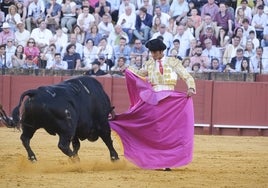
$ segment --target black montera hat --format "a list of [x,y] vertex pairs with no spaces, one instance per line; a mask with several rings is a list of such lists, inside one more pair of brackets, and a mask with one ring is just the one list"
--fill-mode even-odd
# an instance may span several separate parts
[[164,44],[162,40],[158,39],[153,39],[149,41],[144,45],[150,50],[148,51],[164,51],[166,49],[166,45]]

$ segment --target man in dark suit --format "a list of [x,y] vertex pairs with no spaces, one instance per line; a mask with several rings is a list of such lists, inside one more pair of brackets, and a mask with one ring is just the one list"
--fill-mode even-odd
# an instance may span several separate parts
[[153,18],[152,15],[151,15],[147,13],[147,9],[145,7],[141,7],[139,10],[139,13],[136,18],[136,23],[135,28],[136,28],[133,33],[135,37],[141,40],[143,44],[150,38],[150,30],[152,26],[152,22]]
[[242,48],[238,48],[236,51],[236,56],[231,59],[230,66],[232,72],[241,72],[241,68],[242,62],[244,59],[248,59],[248,58],[244,56],[244,50]]

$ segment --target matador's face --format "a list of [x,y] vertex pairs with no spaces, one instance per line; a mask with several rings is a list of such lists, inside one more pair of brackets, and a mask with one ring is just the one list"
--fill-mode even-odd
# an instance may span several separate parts
[[155,60],[157,60],[162,59],[162,58],[164,55],[163,51],[151,51],[152,58]]

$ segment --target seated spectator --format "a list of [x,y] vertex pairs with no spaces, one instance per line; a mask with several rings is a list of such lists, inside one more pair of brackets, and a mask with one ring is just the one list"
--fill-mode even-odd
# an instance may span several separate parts
[[131,0],[125,0],[123,1],[122,1],[119,7],[119,12],[118,16],[119,16],[125,13],[126,7],[131,7],[132,11],[130,12],[135,13],[136,9],[135,5],[131,2],[129,1]]
[[192,66],[192,72],[195,73],[202,73],[203,71],[201,68],[201,64],[199,63],[194,63]]
[[218,58],[212,58],[211,61],[211,66],[209,68],[204,70],[204,72],[223,72],[223,68],[224,68],[220,62]]
[[217,40],[218,42],[217,46],[220,48],[225,49],[225,48],[230,41],[230,38],[226,30],[222,28],[220,28],[219,31],[219,35]]
[[170,18],[169,21],[168,28],[167,26],[167,31],[173,35],[173,36],[176,35],[177,31],[177,25],[174,18]]
[[39,48],[37,46],[34,38],[29,38],[29,39],[26,46],[25,46],[24,50],[26,65],[25,63],[24,68],[38,68],[38,64],[40,52]]
[[63,61],[60,53],[55,53],[54,56],[54,60],[49,64],[48,64],[46,68],[48,69],[57,70],[67,70],[68,66],[68,63],[65,61]]
[[68,35],[65,33],[66,31],[66,29],[64,33],[63,29],[64,30],[63,28],[62,30],[59,26],[57,29],[56,27],[56,33],[50,41],[51,44],[55,44],[56,48],[56,52],[61,53],[64,47],[67,46],[68,40]]
[[246,44],[247,39],[243,33],[245,31],[240,27],[239,27],[235,29],[234,32],[234,36],[236,36],[240,37],[240,47],[241,45],[244,49]]
[[85,37],[85,41],[89,39],[92,39],[93,40],[95,45],[98,46],[98,45],[100,41],[103,37],[102,34],[100,34],[98,30],[98,26],[94,24],[90,29],[90,31],[86,31]]
[[105,14],[110,14],[111,12],[111,5],[109,1],[103,0],[99,0],[95,5],[95,14],[98,14],[99,17],[101,17]]
[[41,0],[32,0],[34,1],[30,3],[28,7],[26,22],[26,29],[30,32],[33,30],[31,29],[37,28],[41,20],[45,19],[45,6],[43,1]]
[[191,13],[191,14],[190,18],[193,20],[194,26],[195,29],[199,27],[201,25],[202,21],[202,19],[200,15],[198,15],[198,11],[197,8],[192,8]]
[[178,39],[180,41],[179,56],[183,58],[186,56],[186,52],[190,47],[190,40],[191,42],[195,38],[189,30],[186,30],[185,26],[182,24],[180,24],[177,28],[177,34],[174,36],[173,40]]
[[239,48],[243,49],[243,48],[240,44],[240,37],[238,36],[233,36],[232,41],[232,43],[227,45],[223,55],[223,60],[222,58],[223,64],[223,65],[227,65],[225,64],[230,63],[232,58],[236,56],[236,50]]
[[153,16],[154,12],[154,7],[152,3],[152,0],[143,0],[143,4],[140,5],[142,6],[138,6],[138,9],[142,8],[140,7],[145,7],[147,11],[148,14],[152,16]]
[[252,65],[252,71],[255,73],[260,73],[262,71],[261,68],[262,66],[263,68],[263,62],[267,61],[266,59],[268,58],[264,57],[263,51],[263,47],[260,47],[260,46],[256,48],[256,52],[254,56],[250,57],[251,67]]
[[[218,58],[216,59],[220,60],[222,59],[222,55],[219,49],[220,48],[218,48],[214,45],[212,44],[212,40],[208,38],[207,40],[206,38],[205,42],[204,40],[205,48],[202,53],[202,55],[208,57],[209,59],[210,62],[213,58]],[[222,62],[221,60],[220,63]]]
[[103,37],[109,37],[110,33],[114,32],[114,27],[112,23],[111,22],[111,16],[108,14],[104,14],[102,17],[102,19],[100,23],[98,24],[98,28],[99,32],[102,36]]
[[133,67],[137,70],[141,69],[143,64],[142,57],[140,56],[136,56],[135,58],[131,59],[131,61],[130,66]]
[[255,27],[254,27],[251,25],[250,24],[249,20],[246,18],[245,18],[242,23],[243,27],[242,25],[243,32],[243,36],[244,34],[247,39],[249,38],[249,33],[250,31],[254,31],[256,37],[256,34]]
[[75,48],[76,48],[75,44],[71,44],[73,43],[69,44],[66,48],[66,51],[63,57],[63,61],[66,61],[68,65],[68,68],[66,69],[79,70],[81,67],[81,58],[80,54],[76,52]]
[[110,13],[111,17],[111,22],[112,20],[115,24],[117,22],[118,18],[119,8],[121,1],[122,0],[107,0],[110,2],[111,6],[111,15]]
[[148,14],[146,9],[145,7],[141,7],[139,10],[139,14],[136,17],[135,29],[133,33],[135,37],[139,39],[144,43],[149,40],[150,36],[150,32],[152,25],[152,15]]
[[96,60],[92,62],[92,69],[88,71],[85,73],[86,75],[95,76],[100,76],[105,75],[108,73],[104,71],[100,68],[101,64],[98,60],[97,58]]
[[169,1],[165,0],[160,0],[159,4],[156,6],[160,7],[161,12],[168,14],[170,10],[170,6]]
[[26,46],[27,42],[28,41],[30,37],[30,33],[29,31],[25,29],[25,24],[22,22],[18,22],[17,25],[17,30],[14,35],[15,35],[15,44],[18,45]]
[[45,15],[46,15],[45,19],[48,29],[54,34],[55,34],[56,28],[57,26],[58,28],[61,17],[61,8],[62,8],[60,4],[55,1],[57,0],[50,0],[50,2],[46,4],[45,9]]
[[77,37],[76,34],[72,33],[71,35],[70,33],[70,40],[65,47],[64,46],[61,52],[62,56],[63,56],[65,52],[66,54],[66,49],[69,44],[71,44],[75,45],[75,52],[78,53],[79,53],[81,59],[83,56],[83,45],[77,41]]
[[170,15],[166,13],[162,12],[161,11],[160,7],[158,6],[156,6],[155,9],[155,15],[153,17],[153,23],[155,23],[155,19],[157,18],[160,19],[160,23],[166,25],[166,28],[169,24]]
[[15,52],[15,54],[11,56],[12,66],[14,68],[20,68],[24,65],[26,57],[24,53],[24,47],[21,45],[17,45]]
[[109,45],[114,46],[119,45],[119,41],[121,37],[122,37],[126,38],[127,43],[129,43],[129,39],[127,33],[125,33],[122,29],[121,25],[117,25],[114,27],[114,31],[110,33],[110,34],[107,40],[109,44]]
[[189,10],[188,2],[185,0],[175,0],[171,3],[169,15],[173,18],[175,19],[175,21],[179,24],[182,20],[183,22],[183,19],[187,18],[187,14]]
[[4,22],[2,28],[2,30],[4,31],[0,32],[0,46],[1,44],[5,44],[7,43],[7,39],[9,38],[13,38],[13,39],[15,38],[14,33],[11,29],[10,25],[6,22]]
[[248,59],[248,58],[244,56],[244,50],[240,48],[239,47],[236,51],[236,56],[232,58],[230,63],[231,69],[235,72],[241,72],[242,62],[245,59],[249,60]]
[[121,25],[122,26],[122,30],[128,35],[129,43],[132,43],[133,33],[135,29],[136,20],[136,16],[135,12],[132,12],[132,8],[130,6],[126,6],[125,9],[125,13],[121,14],[118,19],[117,25]]
[[148,56],[148,51],[146,47],[142,44],[141,40],[137,39],[135,39],[133,47],[131,49],[130,56],[131,60],[136,58],[136,56],[141,56],[143,60],[143,61],[147,60]]
[[253,42],[250,40],[249,39],[246,43],[246,45],[244,51],[244,56],[248,58],[249,58],[255,55],[255,48]]
[[52,33],[47,27],[45,20],[40,20],[39,23],[39,27],[32,30],[31,34],[31,38],[34,38],[36,42],[36,46],[42,51],[44,51],[46,47],[50,44],[50,40],[53,38],[53,34]]
[[213,33],[213,28],[208,26],[206,29],[205,33],[201,35],[200,34],[200,38],[199,40],[201,45],[204,50],[206,46],[205,44],[205,40],[207,39],[210,39],[212,41],[212,45],[216,46],[218,43],[217,37],[216,36],[214,32]]
[[11,5],[8,10],[8,14],[6,16],[6,22],[9,23],[10,26],[12,31],[15,32],[17,29],[16,24],[17,26],[17,23],[21,21],[21,17],[20,14],[17,13],[17,7],[15,5]]
[[195,36],[198,41],[200,39],[200,35],[204,34],[206,30],[207,27],[212,27],[213,31],[213,32],[217,38],[218,36],[218,28],[215,22],[212,21],[212,19],[211,15],[207,14],[203,16],[205,17],[203,18],[204,20],[202,21],[200,26],[196,28],[195,32]]
[[201,16],[203,19],[205,15],[210,15],[213,22],[217,21],[216,20],[215,17],[217,16],[215,15],[219,13],[219,8],[217,4],[216,5],[215,0],[208,0],[207,3],[204,4],[201,8]]
[[[150,36],[152,36],[156,33],[160,31],[161,22],[160,18],[156,17],[158,18],[156,18],[153,20],[153,24],[151,29]],[[168,27],[169,31],[170,33],[170,30]]]
[[95,24],[95,17],[89,13],[89,7],[85,6],[83,6],[82,9],[82,13],[79,14],[77,20],[77,26],[78,24],[80,28],[84,31],[86,31],[90,29],[91,25]]
[[110,67],[107,68],[112,69],[110,68],[114,66],[113,56],[114,57],[113,51],[113,47],[107,43],[107,39],[106,38],[102,38],[100,41],[99,45],[98,46],[98,54],[99,56],[103,56],[105,59],[104,58],[105,63]]
[[92,39],[88,39],[85,43],[84,47],[83,48],[83,61],[84,67],[82,68],[88,70],[92,68],[91,65],[93,64],[91,64],[94,60],[98,58],[98,54],[97,56],[98,51],[98,47],[96,46],[95,45],[93,40]]
[[104,55],[100,55],[98,56],[98,60],[100,63],[100,69],[106,72],[108,72],[110,68],[109,67],[107,63],[107,59]]
[[5,54],[5,49],[6,45],[4,44],[0,44],[0,68],[7,68]]
[[76,42],[81,43],[79,44],[84,44],[85,39],[85,35],[86,31],[83,31],[80,27],[79,25],[74,25],[74,27],[72,29],[71,34],[75,34],[77,39],[76,38]]
[[50,69],[55,60],[55,55],[57,52],[56,48],[57,48],[55,44],[51,43],[53,44],[50,44],[48,48],[47,48],[45,52],[41,52],[40,55],[40,59],[43,63],[43,67],[48,68],[46,69]]
[[250,68],[249,59],[243,59],[241,65],[241,72],[246,73],[252,73],[252,69]]
[[267,20],[267,16],[263,11],[264,7],[263,5],[259,5],[257,8],[257,14],[254,15],[252,20],[251,24],[255,29],[257,38],[261,41],[261,40],[263,37],[263,32],[265,25],[266,27]]
[[[173,46],[169,51],[169,56],[173,56],[171,55],[173,50],[176,50],[177,54],[176,53],[176,58],[180,59],[181,61],[182,59],[181,55],[180,57],[179,55],[180,47],[180,43],[179,39],[175,39],[174,41],[173,39]],[[174,51],[173,53],[175,53]],[[174,57],[174,54],[173,55]]]
[[215,16],[215,21],[217,22],[217,26],[221,27],[227,31],[228,31],[228,35],[231,36],[233,35],[233,24],[234,24],[232,19],[232,15],[227,10],[226,4],[223,2],[222,1],[219,5],[219,10],[220,10]]
[[62,10],[61,25],[62,28],[66,27],[67,28],[69,33],[72,31],[72,27],[76,24],[77,21],[76,16],[76,6],[77,6],[75,2],[72,1],[74,0],[63,0],[62,6]]
[[182,61],[182,62],[183,67],[188,71],[186,72],[191,72],[192,71],[190,66],[191,62],[190,57],[185,57]]
[[249,37],[248,40],[252,41],[252,42],[254,46],[254,50],[256,50],[256,48],[260,46],[260,42],[256,37],[256,33],[254,31],[250,31],[249,33]]
[[21,19],[20,21],[24,23],[25,23],[27,15],[27,8],[25,8],[29,5],[25,6],[25,4],[26,2],[21,1],[17,1],[15,4],[17,8],[17,13],[20,15]]
[[124,73],[128,66],[127,66],[125,57],[119,57],[117,61],[117,62],[114,67],[113,66],[111,70],[114,71],[120,72],[123,76],[124,74]]
[[5,48],[6,54],[6,64],[8,68],[11,68],[12,66],[12,57],[15,53],[16,49],[16,46],[14,44],[14,39],[10,38],[7,39],[6,50]]
[[200,46],[196,46],[195,50],[195,54],[192,58],[191,56],[190,59],[191,63],[190,66],[192,69],[193,71],[193,65],[198,63],[199,65],[200,72],[201,70],[203,73],[203,70],[209,68],[211,66],[210,63],[209,58],[207,56],[203,56],[202,53],[202,47]]
[[[197,45],[197,41],[195,38],[190,41],[190,46],[186,51],[186,55],[187,57],[191,57],[195,55],[195,48]],[[177,38],[176,40],[178,40]]]
[[126,39],[122,37],[121,39],[120,37],[120,40],[119,45],[115,46],[114,49],[115,62],[117,62],[119,57],[125,57],[127,65],[128,63],[129,65],[130,59],[131,48],[126,44]]

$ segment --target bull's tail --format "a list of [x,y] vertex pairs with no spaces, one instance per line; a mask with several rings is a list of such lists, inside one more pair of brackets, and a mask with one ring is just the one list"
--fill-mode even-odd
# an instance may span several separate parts
[[0,105],[0,116],[4,125],[8,127],[9,128],[19,128],[20,114],[20,108],[23,100],[25,96],[27,96],[31,97],[35,95],[36,94],[36,90],[29,90],[27,91],[26,91],[21,95],[19,103],[13,110],[12,114],[12,118],[8,117],[6,114],[6,113],[2,107],[2,105]]
[[37,90],[29,90],[27,91],[26,91],[21,95],[19,103],[13,110],[12,115],[13,120],[15,124],[19,124],[20,118],[20,108],[25,96],[33,97],[35,94],[36,96]]
[[6,113],[3,108],[1,104],[0,105],[0,118],[1,118],[0,120],[3,124],[9,128],[17,127],[14,125],[14,124],[13,120],[6,115]]

